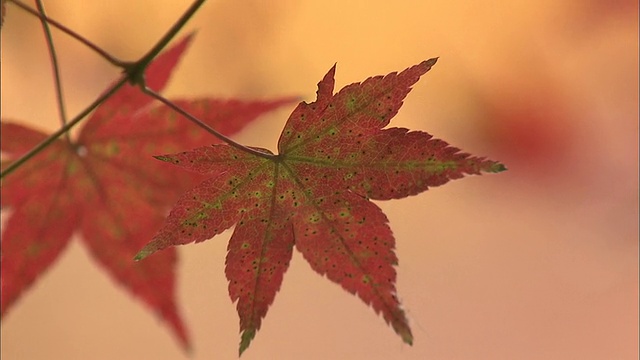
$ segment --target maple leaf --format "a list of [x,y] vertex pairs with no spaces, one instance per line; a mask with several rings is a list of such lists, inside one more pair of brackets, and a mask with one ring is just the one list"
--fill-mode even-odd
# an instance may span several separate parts
[[[145,303],[169,323],[182,345],[188,348],[188,337],[175,302],[175,268],[177,259],[175,251],[168,251],[147,262],[137,263],[130,260],[161,226],[167,211],[183,192],[199,182],[198,176],[176,176],[170,167],[151,158],[160,151],[175,151],[186,146],[211,144],[212,137],[165,106],[153,106],[152,99],[133,86],[126,85],[99,107],[86,122],[75,141],[58,140],[2,181],[2,208],[13,210],[2,232],[1,293],[1,312],[3,316],[19,298],[49,267],[64,249],[75,231],[79,231],[92,256],[116,282]],[[293,101],[290,97],[268,101],[245,101],[202,98],[174,100],[176,104],[224,134],[233,134],[261,114]],[[1,125],[1,143],[3,168],[46,138],[47,134],[4,120]],[[190,35],[159,56],[150,64],[146,73],[146,84],[157,92],[164,88],[172,71],[190,41]]]
[[280,286],[295,245],[313,269],[362,299],[386,320],[407,344],[414,341],[407,319],[395,294],[396,265],[395,244],[386,216],[370,199],[384,200],[400,198],[416,194],[467,174],[504,171],[504,166],[497,162],[471,156],[426,133],[399,128],[383,129],[397,112],[413,84],[435,64],[436,59],[430,59],[399,73],[375,77],[347,86],[333,95],[335,65],[318,85],[317,100],[311,104],[301,102],[291,115],[279,139],[277,156],[265,149],[253,148],[249,151],[226,145],[213,145],[157,158],[195,172],[212,176],[185,194],[175,205],[162,228],[135,258],[140,260],[157,251],[173,245],[204,241],[236,224],[229,243],[225,269],[231,299],[237,302],[241,330],[240,355],[249,346]]

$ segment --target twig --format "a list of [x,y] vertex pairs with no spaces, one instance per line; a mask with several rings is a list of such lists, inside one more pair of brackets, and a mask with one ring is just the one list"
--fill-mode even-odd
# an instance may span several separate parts
[[65,125],[58,130],[17,160],[13,162],[5,169],[0,174],[0,179],[1,179],[8,175],[17,169],[17,168],[43,150],[47,147],[63,134],[68,132],[73,127],[77,124],[92,111],[127,83],[128,77],[124,76],[106,92],[99,97],[84,110]]
[[[59,114],[62,127],[65,125],[67,120],[63,94],[61,83],[59,68],[56,52],[50,28],[46,20],[40,18],[45,36],[46,41],[48,48],[51,61],[53,76],[54,74],[54,80]],[[36,0],[37,8],[42,16],[46,16],[44,6],[42,0]],[[65,137],[68,143],[71,144],[69,132],[65,132]]]
[[192,115],[161,95],[149,88],[145,87],[142,91],[152,97],[158,100],[180,114],[184,116],[195,124],[227,144],[245,152],[267,159],[272,159],[276,157],[276,155],[263,152],[243,145],[238,143],[217,131],[199,119]]
[[76,125],[92,111],[111,96],[127,82],[138,84],[144,92],[158,99],[220,138],[224,141],[239,148],[262,157],[267,157],[268,155],[243,146],[232,141],[181,109],[171,102],[150,89],[146,88],[144,81],[144,72],[149,64],[182,28],[206,0],[195,0],[192,4],[157,43],[139,60],[135,62],[121,62],[85,38],[55,21],[23,4],[18,0],[9,0],[13,3],[71,36],[98,53],[108,61],[113,64],[124,69],[126,74],[114,85],[74,118],[46,139],[10,165],[0,173],[0,180],[17,169],[17,168],[47,147],[63,134],[68,133],[72,127]]
[[[135,65],[135,68],[130,66],[124,68],[128,71],[138,71],[139,75],[136,76],[142,76],[147,66],[166,46],[188,21],[197,11],[206,0],[195,0],[192,4],[164,35],[141,59],[135,63],[129,65]],[[143,87],[142,83],[138,83]],[[131,80],[136,80],[135,78]]]
[[18,0],[10,0],[10,2],[44,21],[77,40],[98,54],[114,66],[125,68],[125,62],[122,61],[114,57],[98,46],[79,34],[56,21],[44,15],[24,4]]

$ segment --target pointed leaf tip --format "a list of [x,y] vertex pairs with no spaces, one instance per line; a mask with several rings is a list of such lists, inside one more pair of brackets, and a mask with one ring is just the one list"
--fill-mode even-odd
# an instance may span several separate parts
[[429,59],[424,62],[427,66],[431,67],[436,64],[439,58],[440,57],[437,57]]
[[407,344],[411,346],[413,345],[413,336],[410,331],[406,333],[404,333],[400,334],[402,338],[403,341]]
[[143,249],[135,255],[134,260],[134,261],[138,261],[142,260],[151,254],[152,252],[148,250]]
[[163,155],[153,155],[153,158],[158,159],[156,160],[164,161],[168,162],[171,161],[169,156]]
[[239,355],[240,357],[243,353],[249,346],[256,334],[256,329],[246,329],[248,330],[243,331],[239,348]]
[[180,160],[171,155],[158,155],[152,157],[158,160],[176,165],[180,164]]
[[489,171],[495,173],[503,172],[504,171],[508,170],[504,164],[496,162],[491,167]]
[[396,333],[402,338],[403,342],[409,345],[413,346],[413,337],[411,329],[405,316],[403,311],[401,311],[401,317],[402,315],[401,321],[395,322],[392,325]]

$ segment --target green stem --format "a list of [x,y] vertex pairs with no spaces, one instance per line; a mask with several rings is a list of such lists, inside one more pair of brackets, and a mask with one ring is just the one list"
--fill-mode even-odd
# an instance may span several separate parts
[[131,83],[140,85],[143,90],[146,86],[144,83],[144,72],[149,64],[164,48],[182,28],[197,11],[206,0],[195,0],[192,4],[155,45],[139,60],[134,63],[129,63],[124,66],[126,72]]
[[[169,101],[149,89],[144,85],[144,72],[149,64],[182,28],[206,0],[195,0],[192,4],[148,53],[135,63],[127,63],[116,59],[80,35],[40,13],[23,4],[18,0],[10,1],[30,13],[38,17],[71,36],[98,53],[114,65],[124,68],[126,74],[113,86],[73,119],[16,161],[11,163],[5,170],[0,173],[0,180],[17,169],[17,168],[47,147],[63,134],[69,132],[71,128],[77,124],[92,111],[116,92],[121,87],[128,82],[140,85],[144,93],[153,94],[163,102],[167,102],[169,106],[177,107]],[[241,148],[252,153],[256,151],[237,144]],[[225,137],[198,120],[203,125],[224,138]],[[179,112],[190,118],[196,119],[180,109]],[[228,139],[229,143],[235,143]]]
[[[65,126],[67,119],[62,88],[58,62],[55,48],[50,28],[46,20],[40,17],[51,61],[56,93],[56,97],[58,105],[59,114],[62,126]],[[42,0],[36,0],[37,7],[41,15],[46,16],[44,6]],[[71,142],[69,132],[65,132],[66,141],[70,144]]]
[[1,179],[13,172],[20,166],[27,161],[43,150],[56,140],[60,136],[68,132],[91,112],[120,89],[120,88],[127,83],[127,77],[123,76],[120,80],[99,97],[84,110],[70,121],[58,130],[17,160],[9,165],[5,170],[0,173],[0,179]]
[[199,119],[185,111],[171,101],[165,98],[151,89],[144,87],[143,92],[163,103],[175,111],[184,116],[195,124],[227,144],[240,150],[262,158],[271,159],[275,158],[277,156],[272,154],[263,152],[243,145],[238,143],[217,131]]
[[125,62],[117,59],[90,41],[79,34],[56,21],[29,7],[18,0],[11,0],[9,1],[29,13],[37,17],[42,21],[44,21],[77,40],[98,54],[111,64],[115,66],[124,68]]

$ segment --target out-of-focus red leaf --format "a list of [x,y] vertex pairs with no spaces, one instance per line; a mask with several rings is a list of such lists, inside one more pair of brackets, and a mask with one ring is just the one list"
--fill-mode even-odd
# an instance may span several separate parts
[[334,96],[334,66],[318,85],[317,100],[312,103],[300,103],[290,116],[278,143],[279,155],[257,148],[261,155],[226,145],[215,145],[157,158],[200,174],[207,174],[211,177],[182,196],[157,234],[135,257],[140,260],[157,251],[175,245],[204,241],[235,225],[235,230],[229,243],[225,268],[231,299],[237,302],[241,330],[240,355],[249,346],[278,290],[295,246],[315,271],[355,294],[384,318],[406,343],[412,344],[413,338],[407,319],[396,296],[394,240],[385,215],[370,199],[390,199],[408,197],[465,175],[506,170],[500,163],[468,155],[426,133],[399,128],[383,129],[397,112],[413,84],[435,64],[434,58],[400,72],[375,77],[347,86]]
[[551,79],[543,84],[514,83],[509,91],[502,90],[486,94],[481,101],[482,116],[484,120],[484,136],[494,152],[507,162],[518,169],[517,173],[536,183],[546,178],[556,183],[558,172],[568,168],[569,154],[575,140],[575,131],[571,131],[572,118],[578,116],[561,92],[553,87]]

